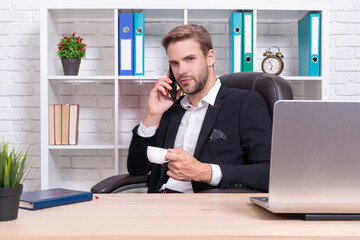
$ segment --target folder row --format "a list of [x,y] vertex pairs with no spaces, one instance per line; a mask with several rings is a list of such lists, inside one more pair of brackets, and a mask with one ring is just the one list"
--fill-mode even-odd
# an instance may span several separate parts
[[[249,72],[253,71],[253,12],[233,12],[229,20],[229,26],[230,42],[229,46],[230,52],[230,73],[239,72]],[[320,76],[320,58],[321,14],[312,13],[307,15],[298,21],[299,58],[299,76]]]
[[230,73],[239,72],[249,72],[253,71],[253,12],[233,12],[229,20],[229,26],[230,42],[229,46],[230,52]]
[[[144,13],[119,13],[119,75],[125,76],[144,75]],[[229,19],[229,26],[230,42],[229,46],[230,52],[230,73],[239,72],[249,72],[253,71],[253,12],[233,12]],[[307,15],[298,21],[299,59],[299,76],[320,76],[320,36],[321,14],[312,13]]]
[[119,51],[119,75],[126,76],[140,75],[144,75],[144,13],[119,13],[118,21]]

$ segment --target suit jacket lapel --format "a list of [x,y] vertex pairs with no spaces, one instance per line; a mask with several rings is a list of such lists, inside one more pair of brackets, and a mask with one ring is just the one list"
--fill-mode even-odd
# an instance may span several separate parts
[[221,88],[220,88],[213,107],[209,105],[209,106],[206,113],[199,136],[195,150],[194,155],[195,157],[201,148],[210,134],[211,130],[212,130],[216,120],[224,101],[227,91],[227,87],[221,84]]

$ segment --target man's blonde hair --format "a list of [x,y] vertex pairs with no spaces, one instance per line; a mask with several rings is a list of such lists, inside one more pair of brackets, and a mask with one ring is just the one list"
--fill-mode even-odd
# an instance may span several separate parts
[[213,46],[211,37],[207,30],[203,27],[199,25],[191,24],[187,24],[189,25],[181,25],[176,27],[169,32],[165,35],[161,42],[162,45],[165,49],[167,51],[168,46],[172,43],[183,40],[189,39],[193,39],[200,44],[201,49],[205,57],[209,51],[209,50],[213,49]]

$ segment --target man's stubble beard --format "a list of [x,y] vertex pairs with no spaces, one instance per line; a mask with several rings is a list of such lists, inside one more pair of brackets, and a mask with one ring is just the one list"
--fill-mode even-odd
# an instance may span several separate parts
[[209,70],[206,64],[195,78],[193,75],[181,75],[179,76],[179,80],[182,78],[189,78],[189,77],[194,81],[195,85],[193,90],[188,91],[184,91],[184,89],[181,90],[187,95],[194,95],[200,92],[205,86],[207,82],[209,74]]

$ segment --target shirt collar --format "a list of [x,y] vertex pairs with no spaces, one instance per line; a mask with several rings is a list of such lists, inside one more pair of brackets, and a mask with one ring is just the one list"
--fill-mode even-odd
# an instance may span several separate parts
[[[216,81],[216,82],[207,94],[198,104],[198,108],[202,107],[207,104],[211,105],[212,106],[214,105],[216,98],[217,95],[221,86],[221,82],[218,77]],[[180,103],[183,108],[187,110],[188,109],[192,107],[193,107],[190,102],[187,95],[184,95],[186,96],[182,99]]]

